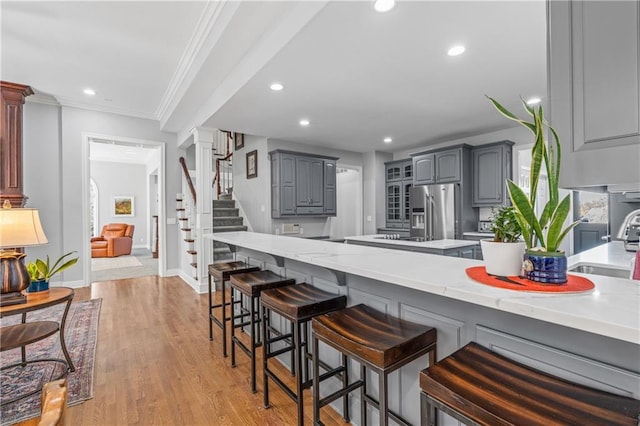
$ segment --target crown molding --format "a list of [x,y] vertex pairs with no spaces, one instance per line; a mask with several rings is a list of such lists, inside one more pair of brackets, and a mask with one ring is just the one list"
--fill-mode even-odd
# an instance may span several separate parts
[[[226,22],[220,22],[222,11],[227,3],[227,0],[220,1],[208,1],[200,18],[195,27],[192,35],[181,57],[177,67],[156,111],[156,116],[158,120],[165,121],[188,87],[190,86],[206,58],[206,54],[202,57],[206,44],[211,49],[228,23],[228,18]],[[214,29],[218,30],[213,44],[206,43],[211,34]],[[234,4],[236,9],[239,4]]]
[[26,98],[26,102],[31,103],[36,103],[55,106],[60,106],[60,104],[54,96],[42,93],[36,93]]
[[155,114],[132,110],[130,109],[113,107],[109,107],[84,103],[61,97],[57,97],[58,102],[62,106],[72,107],[100,112],[117,114],[122,115],[151,120],[158,121],[158,119]]

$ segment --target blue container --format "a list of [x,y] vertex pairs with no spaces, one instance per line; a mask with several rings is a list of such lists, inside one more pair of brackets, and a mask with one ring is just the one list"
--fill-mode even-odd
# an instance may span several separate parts
[[527,251],[524,258],[524,268],[527,279],[542,284],[547,284],[560,285],[567,282],[567,259],[564,253],[551,253],[545,252]]
[[32,281],[27,289],[28,294],[29,293],[33,293],[38,292],[45,291],[49,290],[49,281],[47,280],[34,280],[36,281]]

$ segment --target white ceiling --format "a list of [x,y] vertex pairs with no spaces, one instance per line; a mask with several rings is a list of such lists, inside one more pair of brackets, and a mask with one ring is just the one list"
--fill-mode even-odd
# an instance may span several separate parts
[[[178,143],[183,141],[194,126],[208,126],[286,140],[358,151],[409,149],[513,126],[492,109],[484,94],[496,97],[509,107],[518,108],[520,96],[546,96],[546,33],[544,1],[400,2],[386,15],[375,12],[370,1],[338,2],[0,2],[2,14],[2,80],[31,85],[37,92],[55,97],[60,103],[156,119],[161,129],[178,133]],[[446,50],[459,42],[468,49],[459,57],[447,57]],[[282,81],[286,89],[276,93],[267,88],[272,81]],[[91,99],[81,93],[87,85],[99,92]],[[297,124],[303,116],[312,122],[306,129]],[[381,141],[385,135],[395,140],[388,146]]]

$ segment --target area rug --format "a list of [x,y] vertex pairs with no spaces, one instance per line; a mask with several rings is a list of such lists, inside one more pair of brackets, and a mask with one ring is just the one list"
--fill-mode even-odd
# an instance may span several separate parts
[[[93,397],[93,377],[98,323],[102,299],[92,299],[87,301],[72,303],[67,318],[65,330],[65,342],[76,371],[67,375],[68,397],[68,406],[76,405]],[[43,363],[30,364],[25,368],[14,368],[0,372],[0,401],[9,400],[17,393],[26,393],[39,387],[44,383],[50,381],[61,373],[62,367],[56,363]],[[0,424],[7,425],[40,415],[40,392],[31,396],[0,407]],[[64,358],[58,333],[47,338],[27,346],[27,359],[50,358]],[[27,321],[53,320],[60,321],[65,304],[27,313]],[[0,353],[0,365],[9,365],[20,361],[20,348]],[[6,326],[19,323],[21,315],[14,315],[0,319],[0,326]]]
[[92,271],[98,271],[112,269],[117,269],[131,267],[137,267],[142,265],[140,261],[136,257],[132,256],[118,256],[120,257],[108,258],[91,258],[92,265],[91,267]]

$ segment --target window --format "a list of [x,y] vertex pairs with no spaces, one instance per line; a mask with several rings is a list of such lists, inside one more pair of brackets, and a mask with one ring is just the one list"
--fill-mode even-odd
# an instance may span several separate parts
[[582,222],[597,223],[603,223],[607,224],[609,222],[608,195],[607,193],[597,193],[585,191],[574,191],[574,212],[575,220],[581,220]]

